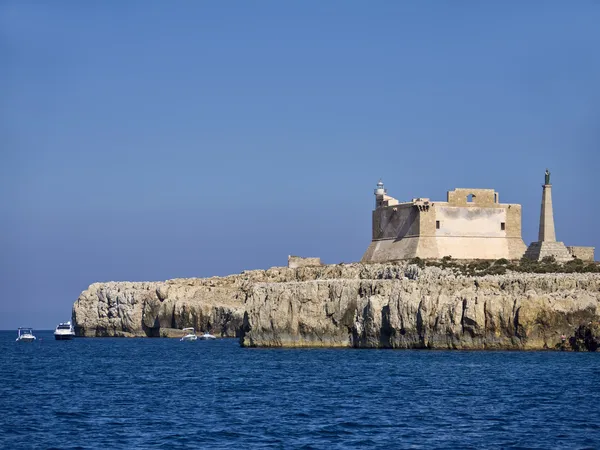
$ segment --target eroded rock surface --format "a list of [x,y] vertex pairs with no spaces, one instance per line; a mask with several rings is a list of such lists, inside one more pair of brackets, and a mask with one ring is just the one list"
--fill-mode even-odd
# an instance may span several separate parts
[[513,273],[499,276],[467,277],[434,267],[421,268],[404,263],[394,265],[376,264],[306,268],[296,281],[277,283],[254,283],[247,294],[242,342],[246,346],[327,346],[381,348],[531,349],[554,348],[563,334],[572,335],[579,325],[598,320],[600,312],[600,276],[596,274],[535,274]]
[[80,295],[73,307],[73,319],[77,334],[81,336],[181,336],[180,330],[185,327],[193,327],[199,331],[207,331],[218,336],[235,337],[240,329],[243,317],[243,299],[238,280],[227,277],[219,278],[215,277],[206,279],[176,279],[163,282],[120,282],[94,283]]
[[80,295],[73,308],[73,318],[79,336],[149,336],[176,335],[178,329],[190,326],[222,336],[238,336],[244,346],[308,346],[390,348],[529,349],[555,348],[562,335],[572,336],[579,325],[600,321],[600,274],[539,274],[511,273],[496,276],[470,277],[456,274],[452,270],[435,267],[420,268],[407,263],[385,264],[356,264],[246,271],[238,275],[200,279],[178,279],[161,282],[125,282],[95,283]]

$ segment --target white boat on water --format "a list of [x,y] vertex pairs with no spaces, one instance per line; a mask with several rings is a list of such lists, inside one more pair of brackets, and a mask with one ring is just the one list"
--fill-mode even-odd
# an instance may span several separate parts
[[54,335],[56,340],[72,340],[75,336],[75,332],[73,327],[70,321],[65,323],[61,323],[55,328]]
[[204,340],[212,340],[217,338],[213,335],[207,332],[203,333],[205,334],[199,336],[199,339]]
[[24,328],[18,328],[18,336],[16,340],[18,342],[32,342],[36,340],[36,338],[33,333],[33,329],[31,328],[26,328],[22,327]]
[[192,327],[188,327],[190,328],[183,328],[182,330],[183,332],[187,332],[187,334],[183,336],[180,340],[181,341],[195,341],[199,338],[198,337],[195,333],[195,329]]

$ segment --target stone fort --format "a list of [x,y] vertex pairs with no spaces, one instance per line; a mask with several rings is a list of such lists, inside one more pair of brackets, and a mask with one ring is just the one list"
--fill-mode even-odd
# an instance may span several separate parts
[[532,259],[541,259],[546,256],[553,256],[560,261],[566,261],[578,257],[584,260],[594,260],[594,247],[567,247],[555,239],[549,172],[547,171],[543,191],[539,239],[527,248],[522,238],[521,227],[521,204],[500,203],[498,193],[491,189],[474,189],[458,188],[447,192],[447,201],[433,201],[428,198],[415,198],[408,202],[401,202],[388,195],[383,183],[379,182],[375,190],[376,205],[372,215],[372,240],[361,261],[381,262],[419,257],[423,259],[439,259],[449,255],[455,259],[519,259],[525,255]]

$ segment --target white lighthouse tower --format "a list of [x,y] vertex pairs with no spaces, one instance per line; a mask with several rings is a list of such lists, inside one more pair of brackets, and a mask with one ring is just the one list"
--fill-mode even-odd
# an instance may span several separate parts
[[383,200],[384,202],[384,197],[387,193],[387,191],[384,186],[384,184],[381,179],[380,179],[375,190],[374,189],[374,194],[376,197],[376,208],[382,206]]
[[380,178],[374,191],[374,194],[376,198],[376,209],[383,206],[390,206],[398,204],[398,200],[392,197],[387,195],[387,191],[384,186],[384,184]]

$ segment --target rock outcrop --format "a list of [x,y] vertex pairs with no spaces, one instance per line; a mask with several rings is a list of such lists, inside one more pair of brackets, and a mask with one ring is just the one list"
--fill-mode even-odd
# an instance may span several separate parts
[[181,328],[190,327],[224,337],[236,337],[242,323],[243,315],[243,299],[238,279],[232,277],[216,278],[204,279],[175,279],[162,282],[118,282],[94,283],[80,295],[73,307],[73,322],[78,336],[181,336]]
[[96,283],[82,293],[74,305],[73,318],[78,334],[86,336],[108,336],[131,335],[154,336],[170,335],[172,330],[190,326],[224,336],[239,336],[243,346],[406,348],[511,349],[532,349],[555,348],[562,335],[573,336],[578,327],[600,321],[600,275],[596,273],[546,274],[508,273],[504,275],[466,276],[438,267],[420,267],[404,262],[385,264],[351,264],[249,271],[227,277],[202,279],[179,279],[162,282],[130,283]]
[[242,342],[246,346],[326,346],[373,348],[447,348],[470,349],[533,349],[554,348],[563,334],[572,335],[579,325],[598,320],[600,313],[600,276],[596,274],[534,274],[516,273],[471,277],[455,274],[452,270],[433,267],[420,268],[406,263],[392,264],[327,266],[322,269],[306,268],[299,274],[297,281],[281,283],[255,283],[247,294]]
[[590,322],[586,325],[580,325],[574,334],[569,340],[570,349],[577,351],[585,350],[594,352],[600,348],[600,322]]

